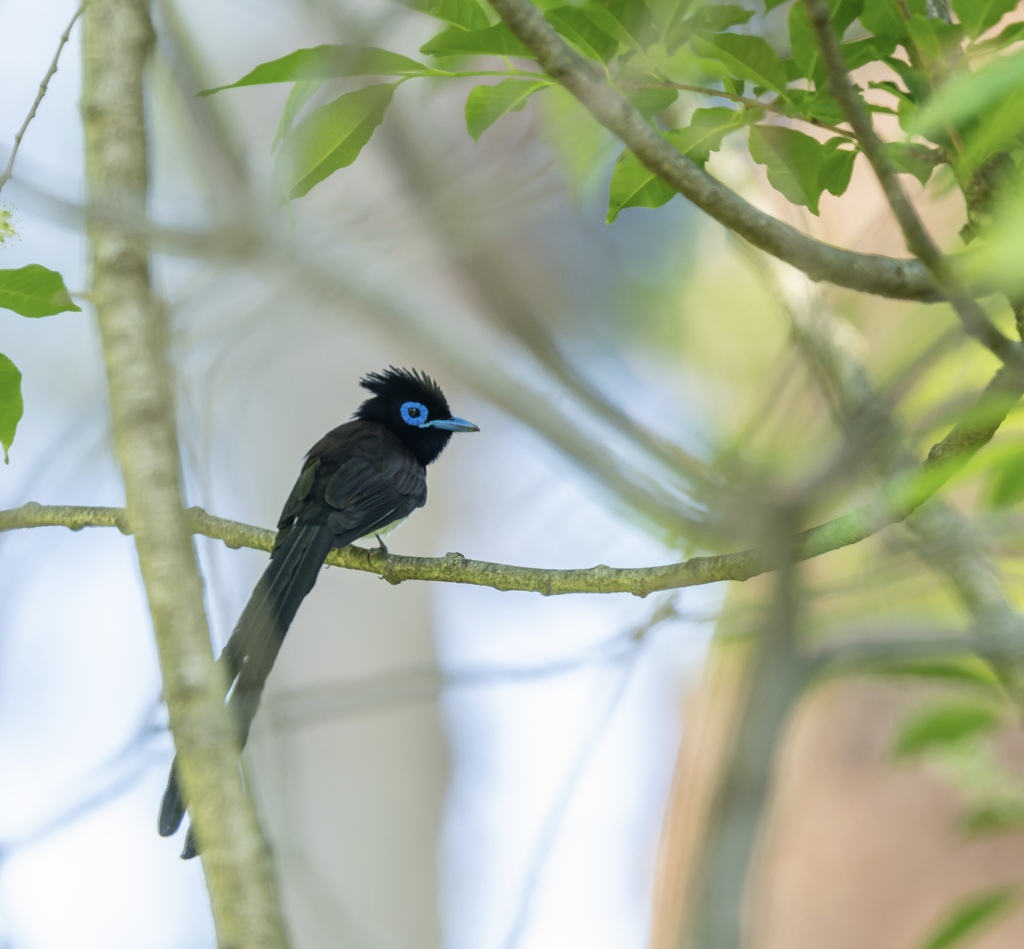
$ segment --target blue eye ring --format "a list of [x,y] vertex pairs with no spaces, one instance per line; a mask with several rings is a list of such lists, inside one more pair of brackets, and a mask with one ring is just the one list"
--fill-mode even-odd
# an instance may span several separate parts
[[404,421],[408,424],[415,427],[422,427],[426,424],[428,417],[428,411],[425,405],[416,401],[407,401],[401,407],[401,415]]

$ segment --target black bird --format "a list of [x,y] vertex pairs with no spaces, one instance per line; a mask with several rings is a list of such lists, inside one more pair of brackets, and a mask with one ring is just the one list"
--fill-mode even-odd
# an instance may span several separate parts
[[[454,432],[479,431],[474,424],[453,416],[438,384],[420,371],[391,368],[360,379],[360,385],[372,393],[348,422],[332,430],[311,449],[278,521],[278,532],[268,566],[251,595],[220,658],[230,683],[227,703],[237,721],[240,743],[244,747],[267,678],[287,631],[303,599],[313,587],[329,551],[370,535],[380,538],[426,502],[426,466],[438,457]],[[159,817],[159,833],[166,837],[178,831],[186,806],[173,762]],[[199,851],[190,825],[181,857],[188,860]]]

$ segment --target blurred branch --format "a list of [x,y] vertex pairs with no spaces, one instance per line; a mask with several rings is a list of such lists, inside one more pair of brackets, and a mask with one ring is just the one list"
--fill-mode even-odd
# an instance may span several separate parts
[[69,40],[72,29],[85,10],[87,3],[83,1],[76,10],[60,38],[57,49],[46,73],[40,84],[36,97],[23,123],[15,135],[13,145],[8,162],[0,177],[0,191],[5,186],[12,176],[14,166],[19,149],[28,127],[35,117],[39,107],[48,90],[49,82],[56,73],[58,68],[59,60],[65,46]]
[[491,0],[491,5],[516,36],[531,50],[548,74],[566,87],[591,113],[598,122],[619,137],[649,171],[656,174],[710,216],[757,247],[799,269],[815,280],[827,280],[840,286],[885,297],[933,302],[943,298],[942,292],[921,262],[852,252],[816,240],[757,209],[672,147],[624,96],[614,89],[568,46],[528,0]]
[[873,126],[869,113],[850,81],[838,38],[831,24],[827,0],[804,0],[828,77],[829,89],[856,134],[859,145],[872,167],[903,234],[908,249],[920,260],[943,295],[954,308],[968,334],[976,338],[1006,364],[1019,372],[1024,372],[1024,353],[1018,345],[1002,334],[989,320],[984,310],[954,277],[944,256],[931,238],[899,182]]
[[149,287],[149,243],[139,232],[147,217],[148,181],[143,75],[154,39],[147,0],[92,0],[84,22],[82,103],[89,237],[93,278],[92,292],[106,365],[115,445],[125,487],[127,505],[157,641],[170,720],[178,748],[180,772],[204,847],[204,866],[220,945],[259,949],[284,947],[286,940],[276,901],[269,858],[238,772],[238,743],[235,726],[224,704],[225,683],[213,660],[191,532],[182,508],[183,493],[174,414],[174,389],[165,350],[167,332],[162,312]]
[[749,693],[730,752],[728,765],[715,797],[701,859],[694,879],[697,890],[692,899],[692,923],[687,944],[699,949],[735,949],[744,944],[743,929],[746,885],[770,787],[775,750],[791,711],[810,675],[812,665],[797,649],[796,632],[800,604],[792,553],[784,546],[791,533],[785,520],[792,520],[792,510],[775,531],[782,542],[771,545],[778,573],[775,599],[758,641],[750,669]]

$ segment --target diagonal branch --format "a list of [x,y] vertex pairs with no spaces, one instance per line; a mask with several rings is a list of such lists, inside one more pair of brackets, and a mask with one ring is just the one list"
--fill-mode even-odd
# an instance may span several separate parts
[[612,87],[572,50],[528,0],[489,0],[509,29],[528,47],[547,72],[577,98],[601,124],[620,138],[644,166],[713,218],[755,246],[805,272],[812,280],[824,280],[848,288],[885,297],[933,302],[943,299],[943,293],[920,261],[852,252],[817,240],[755,208],[670,145],[625,97]]

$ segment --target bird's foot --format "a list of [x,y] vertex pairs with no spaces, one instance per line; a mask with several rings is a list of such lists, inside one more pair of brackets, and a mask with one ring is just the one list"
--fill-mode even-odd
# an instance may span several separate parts
[[375,537],[377,541],[379,549],[382,553],[386,555],[389,553],[388,549],[383,540],[380,534],[376,534]]

